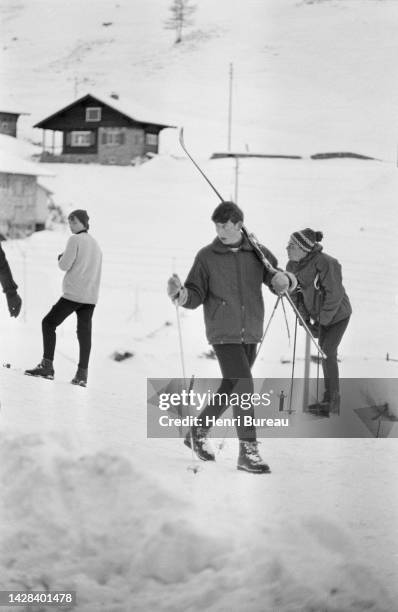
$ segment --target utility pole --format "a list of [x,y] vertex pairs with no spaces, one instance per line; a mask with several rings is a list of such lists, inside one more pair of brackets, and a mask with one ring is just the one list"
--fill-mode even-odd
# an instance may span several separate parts
[[238,201],[238,195],[239,175],[239,159],[238,155],[236,155],[235,160],[235,197],[234,201],[237,205]]
[[234,64],[230,63],[229,76],[229,92],[228,115],[228,152],[231,152],[231,140],[232,120],[232,98],[233,76],[233,65]]

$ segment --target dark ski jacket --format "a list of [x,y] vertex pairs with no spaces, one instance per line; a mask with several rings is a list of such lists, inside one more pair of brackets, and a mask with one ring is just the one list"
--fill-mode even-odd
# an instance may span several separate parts
[[4,293],[8,294],[16,292],[18,286],[16,284],[13,279],[11,271],[4,252],[0,243],[0,282],[2,286]]
[[[262,289],[263,281],[269,288],[273,274],[268,272],[259,260],[245,236],[239,250],[234,252],[217,238],[210,244],[199,251],[185,283],[189,295],[184,307],[194,309],[203,304],[206,335],[210,344],[237,343],[257,343],[261,341],[263,330],[264,308]],[[278,261],[268,249],[261,247],[266,257],[275,268]]]
[[288,261],[286,269],[296,275],[301,291],[304,309],[304,313],[323,326],[331,325],[349,317],[352,312],[351,304],[342,283],[342,273],[340,263],[334,258],[323,252],[321,245],[316,245],[311,252],[298,262]]

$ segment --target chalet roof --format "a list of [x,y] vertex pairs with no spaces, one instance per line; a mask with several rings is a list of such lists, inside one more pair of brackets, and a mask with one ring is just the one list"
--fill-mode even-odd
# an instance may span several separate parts
[[1,106],[0,109],[0,114],[5,113],[3,114],[8,114],[18,116],[25,115],[27,116],[31,114],[26,112],[21,111],[17,111],[14,109],[5,108]]
[[123,106],[117,101],[112,98],[107,100],[103,97],[89,93],[76,100],[47,117],[34,125],[33,127],[42,128],[46,129],[46,124],[54,118],[84,101],[90,99],[113,110],[122,115],[129,120],[139,124],[155,126],[161,129],[170,128],[174,128],[174,126],[156,122],[150,119],[138,119],[131,114],[131,110]]
[[40,176],[54,176],[53,174],[43,169],[38,164],[24,160],[8,152],[9,151],[0,150],[0,173],[25,175]]

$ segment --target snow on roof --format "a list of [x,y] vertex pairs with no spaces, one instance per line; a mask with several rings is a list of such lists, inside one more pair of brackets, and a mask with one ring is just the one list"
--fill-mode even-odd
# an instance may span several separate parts
[[39,164],[27,161],[8,152],[0,149],[0,173],[17,174],[37,176],[53,176],[55,175],[43,169],[41,169]]
[[24,159],[30,160],[32,155],[41,152],[41,147],[33,144],[25,140],[4,134],[0,134],[0,150],[11,154]]
[[[164,120],[159,117],[155,117],[153,112],[150,110],[151,115],[149,119],[148,111],[140,106],[134,101],[134,105],[130,102],[126,104],[110,96],[102,95],[98,95],[91,93],[87,93],[101,102],[113,108],[119,112],[128,116],[136,121],[143,123],[155,123],[173,128],[174,126],[164,124]],[[138,111],[139,116],[136,115]],[[141,118],[145,116],[145,119]]]

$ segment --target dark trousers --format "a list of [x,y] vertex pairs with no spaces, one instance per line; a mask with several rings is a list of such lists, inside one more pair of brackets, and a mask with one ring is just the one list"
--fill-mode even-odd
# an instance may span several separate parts
[[[238,394],[248,393],[252,395],[254,386],[251,371],[256,355],[256,344],[217,344],[213,346],[221,369],[223,378],[220,386],[217,391],[217,394],[226,394],[229,396],[232,392]],[[236,418],[240,417],[236,426],[237,435],[240,440],[248,441],[252,441],[256,439],[256,430],[254,426],[244,426],[243,422],[243,418],[246,414],[254,418],[254,410],[252,406],[248,409],[243,409],[237,405],[233,405],[233,417]],[[216,402],[206,406],[199,416],[204,427],[206,423],[206,417],[213,417],[217,419],[223,414],[228,407],[228,403]]]
[[325,353],[327,358],[322,360],[325,388],[325,399],[329,401],[336,392],[339,392],[339,374],[337,358],[337,350],[349,322],[349,317],[331,325],[320,327],[319,344],[321,348]]
[[91,348],[92,318],[95,305],[75,302],[64,298],[61,298],[52,308],[42,321],[43,347],[43,357],[52,361],[54,357],[56,342],[56,328],[69,316],[75,311],[77,315],[77,336],[80,350],[78,367],[84,369],[88,369],[88,365]]

